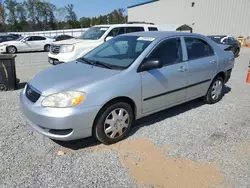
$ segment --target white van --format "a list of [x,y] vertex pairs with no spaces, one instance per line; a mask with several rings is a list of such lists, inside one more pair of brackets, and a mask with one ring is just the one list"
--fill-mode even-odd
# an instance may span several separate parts
[[145,31],[157,31],[160,29],[153,24],[145,24],[134,22],[136,23],[131,23],[125,24],[103,25],[97,25],[90,28],[84,33],[80,37],[61,41],[55,42],[51,44],[50,51],[48,55],[48,62],[54,65],[61,63],[65,63],[68,62],[73,61],[81,57],[86,53],[104,42],[118,35],[126,33]]

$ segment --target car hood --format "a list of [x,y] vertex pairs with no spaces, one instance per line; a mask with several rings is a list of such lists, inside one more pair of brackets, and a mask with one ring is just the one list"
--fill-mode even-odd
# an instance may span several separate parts
[[45,70],[39,73],[32,78],[29,82],[30,85],[41,92],[43,96],[47,96],[56,93],[61,92],[66,90],[82,88],[83,87],[96,82],[101,81],[116,74],[120,72],[120,70],[113,70],[89,65],[79,62],[75,61],[69,63],[61,64]]
[[72,39],[71,39],[60,41],[54,42],[54,44],[62,45],[63,44],[71,44],[84,43],[88,44],[93,43],[95,43],[99,40],[86,40],[74,38]]
[[8,41],[0,43],[0,45],[5,45],[16,44],[20,42],[21,41]]

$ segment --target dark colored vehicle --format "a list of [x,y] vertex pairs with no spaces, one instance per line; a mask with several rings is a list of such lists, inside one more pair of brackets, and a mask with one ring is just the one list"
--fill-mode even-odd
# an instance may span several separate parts
[[16,40],[20,37],[13,35],[7,35],[5,36],[0,36],[0,43],[10,41]]
[[53,37],[56,41],[60,41],[70,39],[75,37],[68,35],[60,35],[58,36]]
[[19,38],[23,35],[17,34],[12,33],[10,34],[9,35],[9,36],[13,36]]
[[230,49],[234,54],[236,58],[239,55],[241,47],[241,45],[239,41],[233,37],[228,35],[212,35],[208,36],[208,37],[218,44],[222,44],[231,46],[230,47]]

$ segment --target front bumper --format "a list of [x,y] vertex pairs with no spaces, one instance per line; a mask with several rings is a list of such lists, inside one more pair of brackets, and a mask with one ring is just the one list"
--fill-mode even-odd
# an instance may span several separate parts
[[84,138],[92,136],[92,127],[96,116],[101,107],[97,106],[89,108],[75,108],[77,107],[69,108],[45,108],[40,106],[41,102],[45,97],[41,97],[36,103],[32,103],[25,95],[25,88],[20,95],[20,103],[21,109],[23,113],[26,118],[28,124],[32,126],[36,131],[52,139],[64,141],[68,141],[73,140]]
[[0,49],[0,53],[6,53],[7,52],[6,47],[7,46],[1,46]]
[[67,53],[51,54],[53,53],[49,52],[48,57],[48,59],[49,63],[55,65],[61,63],[65,63],[73,61],[77,59],[77,55],[74,53],[73,52]]

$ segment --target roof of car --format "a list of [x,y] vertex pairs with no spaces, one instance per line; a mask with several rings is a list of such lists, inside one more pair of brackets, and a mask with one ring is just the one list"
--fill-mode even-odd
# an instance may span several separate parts
[[111,26],[115,27],[113,26],[118,27],[127,27],[125,26],[136,27],[140,26],[143,27],[145,26],[150,27],[158,27],[156,25],[140,23],[137,23],[133,24],[111,24],[107,25],[109,24],[103,25],[96,25],[92,27],[113,27]]
[[163,38],[177,36],[201,36],[205,37],[202,35],[194,33],[181,32],[175,31],[177,32],[167,31],[146,31],[144,32],[137,32],[124,34],[124,35],[131,36],[135,36],[148,37],[159,38]]
[[208,35],[208,37],[219,38],[227,37],[229,35]]

